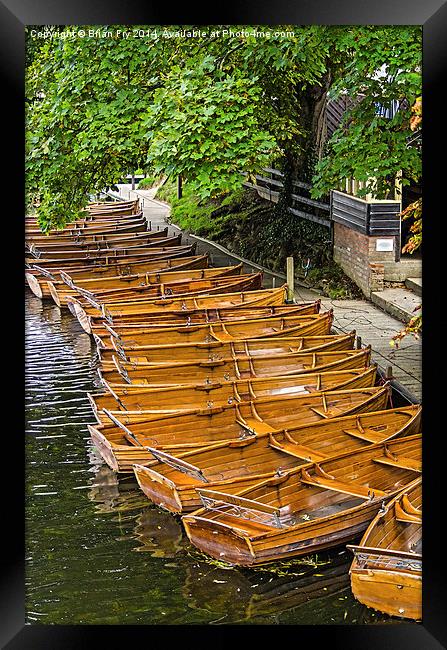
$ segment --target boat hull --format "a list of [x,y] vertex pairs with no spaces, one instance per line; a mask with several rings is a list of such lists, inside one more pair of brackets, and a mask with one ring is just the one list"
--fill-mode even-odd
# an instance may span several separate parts
[[394,573],[389,571],[374,569],[366,569],[362,571],[351,572],[351,587],[353,594],[362,604],[391,616],[402,617],[414,620],[422,620],[422,574],[416,575],[409,573]]

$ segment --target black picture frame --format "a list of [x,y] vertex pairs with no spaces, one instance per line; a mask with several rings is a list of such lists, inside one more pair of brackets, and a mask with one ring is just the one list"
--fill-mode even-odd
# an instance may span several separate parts
[[[13,359],[4,365],[4,373],[8,380],[3,413],[11,412],[13,417],[3,422],[3,518],[2,551],[0,635],[1,646],[13,650],[20,648],[78,648],[99,644],[113,648],[140,642],[153,645],[166,642],[179,632],[182,645],[213,643],[213,648],[227,646],[232,640],[253,644],[255,636],[264,635],[264,626],[221,626],[218,632],[210,626],[201,627],[198,640],[196,626],[180,630],[171,626],[113,626],[65,626],[25,625],[24,606],[24,447],[19,415],[23,383],[23,332],[17,323],[23,315],[23,267],[20,252],[23,246],[24,142],[24,30],[26,25],[53,24],[176,24],[180,25],[235,24],[411,24],[423,25],[423,96],[424,118],[423,168],[424,190],[424,331],[423,374],[424,396],[423,435],[424,543],[423,622],[418,625],[402,623],[368,626],[278,626],[273,629],[275,643],[286,633],[288,642],[319,648],[325,644],[346,649],[389,648],[411,650],[428,650],[447,646],[443,542],[444,503],[442,497],[442,480],[446,471],[443,389],[441,372],[443,328],[447,320],[437,308],[442,302],[442,266],[437,268],[436,260],[443,262],[444,235],[440,218],[443,210],[444,165],[436,154],[443,151],[441,139],[446,130],[444,92],[447,52],[447,4],[439,0],[379,0],[367,2],[358,0],[303,0],[295,6],[283,0],[272,2],[225,3],[223,12],[218,6],[196,8],[189,5],[179,8],[149,5],[141,0],[98,0],[94,3],[74,1],[56,3],[51,0],[4,0],[0,5],[0,37],[4,117],[3,126],[3,157],[7,165],[0,192],[3,202],[3,253],[12,248],[13,262],[4,263],[5,285],[3,321],[6,327],[3,342],[14,351]],[[18,369],[12,381],[9,372],[11,367]]]

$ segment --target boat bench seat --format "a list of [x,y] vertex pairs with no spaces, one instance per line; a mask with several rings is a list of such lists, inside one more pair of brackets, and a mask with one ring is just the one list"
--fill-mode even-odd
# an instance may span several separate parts
[[318,462],[327,458],[327,456],[319,452],[315,451],[311,448],[303,445],[288,443],[279,443],[273,439],[269,444],[271,447],[287,454],[309,462]]
[[240,421],[239,420],[239,424],[250,431],[254,431],[257,434],[265,434],[278,431],[265,422],[260,421],[254,418],[244,418],[244,422]]
[[416,512],[411,512],[413,513],[407,512],[400,504],[398,500],[394,507],[395,511],[395,515],[396,521],[403,523],[409,523],[422,524],[422,511]]
[[365,441],[366,442],[373,444],[381,442],[383,438],[383,435],[376,433],[371,430],[367,429],[362,432],[359,431],[359,429],[347,429],[343,431],[344,433],[351,436]]
[[412,515],[408,515],[408,513],[402,512],[402,514],[398,515],[400,516],[396,515],[396,521],[403,523],[422,524],[422,518],[417,518],[416,516]]
[[330,408],[323,410],[318,408],[312,407],[310,407],[313,412],[317,415],[324,419],[327,419],[337,417],[342,415],[343,413],[342,409],[341,408],[336,406],[337,407]]
[[416,460],[411,458],[404,457],[400,457],[395,460],[391,458],[387,457],[381,457],[379,458],[374,458],[372,462],[383,464],[402,469],[410,470],[418,472],[422,472],[422,464],[420,460]]
[[381,496],[384,497],[389,496],[383,491],[358,484],[344,482],[332,479],[328,479],[318,476],[311,476],[303,470],[301,480],[303,484],[330,489],[339,492],[362,498],[368,498]]

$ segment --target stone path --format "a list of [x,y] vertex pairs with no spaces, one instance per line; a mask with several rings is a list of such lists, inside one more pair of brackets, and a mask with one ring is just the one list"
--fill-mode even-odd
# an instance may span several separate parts
[[[319,294],[315,291],[295,284],[295,293],[297,301],[311,301],[320,298],[324,309],[334,309],[334,330],[340,332],[349,332],[355,329],[363,344],[372,346],[372,357],[384,374],[388,366],[392,366],[394,379],[418,400],[422,400],[422,337],[417,340],[409,335],[402,340],[398,349],[389,346],[391,338],[404,327],[403,323],[367,300],[332,300]],[[120,199],[139,198],[145,215],[152,224],[152,228],[166,227],[170,211],[169,205],[154,199],[156,189],[131,191],[131,185],[120,185]],[[184,243],[196,241],[198,254],[209,252],[213,266],[230,265],[241,260],[225,249],[201,238],[186,234],[183,239]],[[264,269],[264,286],[280,286],[285,280],[285,275],[271,272]],[[244,259],[244,272],[263,268]],[[179,228],[169,223],[169,234],[179,232]]]

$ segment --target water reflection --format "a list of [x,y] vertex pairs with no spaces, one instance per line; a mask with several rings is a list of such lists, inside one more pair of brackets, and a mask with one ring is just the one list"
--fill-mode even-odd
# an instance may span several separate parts
[[137,539],[140,545],[132,550],[139,552],[148,552],[152,557],[161,558],[173,558],[186,547],[188,543],[179,519],[166,512],[153,506],[148,506],[137,518],[137,524],[134,531]]
[[344,594],[349,588],[349,578],[348,573],[350,558],[347,553],[342,551],[337,557],[326,559],[326,564],[306,566],[304,557],[302,566],[297,565],[293,568],[280,570],[278,576],[278,567],[259,569],[255,571],[240,569],[225,570],[198,562],[188,567],[184,590],[186,597],[190,598],[190,606],[210,611],[225,614],[225,623],[257,621],[253,619],[268,617],[273,622],[277,615],[289,610],[294,610],[295,616],[299,617],[298,608],[302,605],[314,601],[315,610],[323,605],[317,601],[339,594]]
[[180,551],[184,548],[186,540],[180,520],[166,512],[149,504],[147,499],[139,488],[134,476],[120,476],[106,465],[102,464],[94,467],[95,474],[92,479],[92,486],[88,493],[89,499],[95,503],[95,508],[98,512],[107,513],[119,513],[139,510],[135,517],[135,526],[129,535],[130,539],[136,540],[138,544],[132,550],[139,552],[147,552],[153,557],[173,558]]

